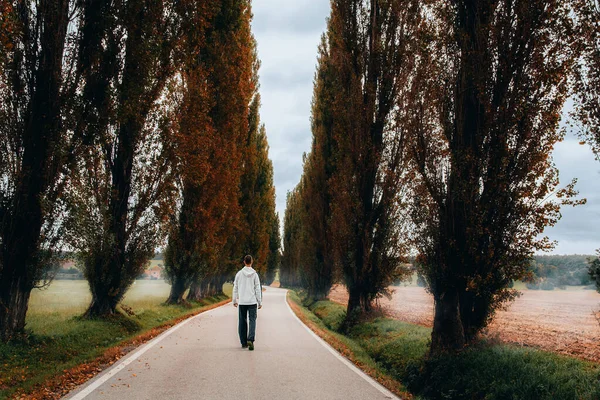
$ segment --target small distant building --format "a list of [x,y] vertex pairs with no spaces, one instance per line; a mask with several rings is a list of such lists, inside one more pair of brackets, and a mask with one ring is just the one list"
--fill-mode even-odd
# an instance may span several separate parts
[[155,265],[145,270],[144,275],[145,279],[151,279],[153,280],[162,279],[163,268],[159,265]]

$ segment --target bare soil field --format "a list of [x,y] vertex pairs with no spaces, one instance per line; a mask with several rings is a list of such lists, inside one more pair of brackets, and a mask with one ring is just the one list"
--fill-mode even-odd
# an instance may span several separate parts
[[[499,311],[486,333],[487,337],[523,346],[531,346],[600,363],[600,325],[595,316],[600,308],[600,294],[591,290],[544,291],[522,290],[522,295],[505,310]],[[392,318],[429,327],[433,324],[433,298],[422,287],[393,287],[394,293],[391,300],[380,298],[379,303],[385,314]],[[330,300],[346,305],[348,295],[344,286],[336,285],[330,293]]]

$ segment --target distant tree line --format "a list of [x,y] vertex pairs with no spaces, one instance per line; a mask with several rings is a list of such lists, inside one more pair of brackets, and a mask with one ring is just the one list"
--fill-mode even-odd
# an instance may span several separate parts
[[531,266],[532,279],[526,284],[529,289],[537,289],[552,290],[555,288],[563,288],[566,286],[587,286],[593,283],[589,273],[589,262],[595,257],[588,255],[536,255],[532,261]]
[[230,279],[246,253],[252,253],[262,279],[274,276],[279,254],[278,217],[275,213],[272,164],[269,160],[265,129],[259,119],[258,61],[250,24],[252,14],[249,0],[198,1],[131,0],[116,2],[108,0],[43,0],[38,1],[0,0],[0,340],[7,340],[23,330],[31,289],[51,280],[63,248],[76,254],[93,297],[85,316],[102,317],[115,313],[118,303],[159,247],[165,249],[165,266],[173,288],[168,302],[178,303],[189,288],[188,300],[219,293],[223,282]]
[[[350,292],[345,327],[351,326],[361,314],[369,311],[375,298],[386,294],[388,285],[407,274],[405,262],[416,253],[414,267],[434,298],[435,310],[430,354],[457,351],[477,340],[479,332],[488,325],[497,309],[517,297],[511,283],[531,276],[534,252],[553,249],[554,244],[542,232],[560,219],[560,207],[582,205],[586,200],[576,198],[575,181],[559,186],[558,171],[551,159],[552,148],[565,137],[559,123],[566,98],[579,95],[580,120],[589,128],[586,138],[594,147],[599,138],[592,122],[599,123],[597,102],[588,103],[598,92],[598,22],[598,2],[580,0],[454,1],[370,0],[332,0],[327,29],[321,42],[313,95],[311,152],[304,157],[304,171],[298,186],[288,194],[283,236],[284,250],[280,275],[282,284],[304,286],[311,299],[324,298],[334,282],[343,282]],[[564,282],[585,281],[580,268],[561,263],[555,278]],[[547,273],[544,259],[532,269],[541,276]]]

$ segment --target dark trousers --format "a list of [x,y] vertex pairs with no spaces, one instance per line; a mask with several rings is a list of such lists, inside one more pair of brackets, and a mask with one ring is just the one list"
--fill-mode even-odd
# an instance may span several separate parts
[[[257,313],[257,305],[256,304],[252,305],[239,305],[239,319],[238,328],[240,340],[242,345],[246,345],[248,341],[255,342],[255,336]],[[248,319],[249,321],[249,328],[248,325]]]

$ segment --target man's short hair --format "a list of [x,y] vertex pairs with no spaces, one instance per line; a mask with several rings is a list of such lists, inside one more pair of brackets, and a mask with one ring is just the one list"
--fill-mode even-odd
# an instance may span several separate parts
[[253,261],[252,256],[250,255],[246,255],[244,258],[244,263],[247,265],[251,265]]

